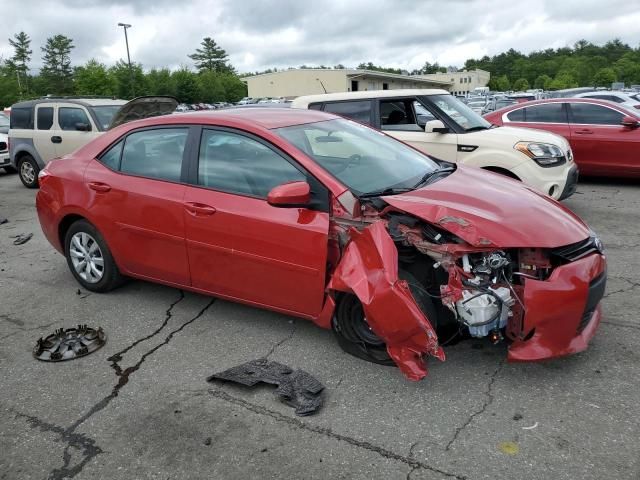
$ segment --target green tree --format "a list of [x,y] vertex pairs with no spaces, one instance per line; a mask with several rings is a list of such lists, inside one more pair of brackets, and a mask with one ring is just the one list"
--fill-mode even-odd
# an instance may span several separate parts
[[492,77],[489,82],[489,86],[491,90],[498,91],[506,91],[510,90],[511,86],[509,79],[506,75],[502,75],[498,77]]
[[148,88],[148,93],[151,95],[163,95],[176,96],[176,87],[174,79],[172,78],[171,71],[167,68],[160,69],[153,69],[146,74],[146,81]]
[[553,80],[549,75],[543,74],[544,75],[540,75],[535,79],[534,84],[534,88],[548,90]]
[[74,68],[74,79],[75,93],[81,95],[89,95],[112,96],[117,95],[117,79],[108,71],[106,66],[94,59],[90,59],[85,65]]
[[25,32],[22,31],[16,34],[15,33],[13,39],[8,39],[10,46],[14,48],[14,54],[5,62],[9,75],[14,74],[20,91],[20,96],[22,96],[23,91],[28,93],[28,64],[31,59],[32,50],[30,48],[31,40]]
[[119,60],[116,64],[109,69],[109,74],[115,79],[116,85],[116,96],[125,99],[148,94],[148,90],[144,73],[141,64],[137,63],[133,63],[130,70],[128,63],[123,60]]
[[231,102],[236,102],[238,101],[247,95],[247,87],[246,83],[241,81],[236,75],[227,74],[221,76],[221,80],[223,87],[225,91],[226,101]]
[[616,81],[616,71],[612,68],[602,68],[596,72],[593,78],[593,83],[595,86],[610,87],[612,83]]
[[43,66],[41,69],[40,74],[47,83],[52,93],[56,94],[71,93],[73,72],[71,66],[70,52],[74,47],[72,39],[60,34],[47,38],[45,46],[41,48],[43,55]]
[[197,77],[199,92],[199,99],[204,102],[209,103],[223,101],[226,99],[226,93],[221,79],[222,75],[211,71],[201,72]]
[[5,66],[0,66],[0,109],[4,107],[9,107],[20,99],[20,92],[17,77],[14,72],[10,70]]
[[550,84],[549,87],[550,90],[556,90],[579,87],[578,83],[572,75],[568,72],[562,72],[557,75]]
[[210,37],[205,37],[201,43],[201,48],[197,48],[195,53],[187,56],[193,60],[194,60],[196,68],[201,72],[208,71],[231,73],[235,72],[234,68],[228,63],[228,56],[225,50],[218,46],[216,42]]
[[529,82],[528,82],[526,78],[518,78],[513,84],[513,90],[516,91],[524,91],[530,88]]
[[186,103],[193,103],[200,100],[200,92],[196,74],[185,68],[173,72],[172,77],[176,86],[176,96],[179,101]]

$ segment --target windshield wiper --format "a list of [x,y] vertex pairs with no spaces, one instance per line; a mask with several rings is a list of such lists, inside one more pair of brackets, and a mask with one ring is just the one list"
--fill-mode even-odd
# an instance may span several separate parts
[[469,132],[483,130],[491,128],[492,127],[481,126],[483,125],[480,125],[476,126],[465,129],[465,132]]
[[367,198],[374,197],[404,193],[414,190],[414,188],[399,188],[390,187],[376,191],[369,192],[359,195],[358,194],[359,198]]
[[431,179],[440,174],[444,173],[453,172],[456,168],[452,166],[453,167],[445,167],[432,171],[428,172],[413,186],[411,190],[413,190],[424,184],[428,183]]

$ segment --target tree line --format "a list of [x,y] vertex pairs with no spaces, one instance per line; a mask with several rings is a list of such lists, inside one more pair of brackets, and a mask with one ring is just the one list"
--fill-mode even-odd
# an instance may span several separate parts
[[120,60],[110,67],[93,58],[82,65],[72,66],[72,52],[75,47],[71,38],[58,34],[48,38],[40,49],[42,54],[42,66],[37,75],[31,74],[30,64],[33,54],[30,37],[24,32],[19,32],[8,40],[15,53],[4,62],[0,61],[0,107],[10,105],[20,100],[40,97],[44,95],[90,95],[115,97],[125,99],[146,95],[170,95],[185,103],[210,103],[222,101],[235,102],[246,95],[246,86],[239,78],[234,68],[229,62],[227,53],[211,37],[204,37],[199,48],[188,56],[194,63],[196,72],[185,66],[173,71],[167,68],[155,68],[145,71],[141,63],[131,63],[131,69],[125,60]]

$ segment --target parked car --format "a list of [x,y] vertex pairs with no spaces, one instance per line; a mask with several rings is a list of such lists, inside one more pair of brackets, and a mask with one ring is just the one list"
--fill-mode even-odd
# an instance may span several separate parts
[[593,91],[593,88],[589,87],[578,87],[576,88],[572,88],[553,91],[548,92],[549,98],[571,98],[576,96],[577,94],[587,92]]
[[613,102],[628,108],[640,109],[640,100],[639,100],[631,94],[617,91],[594,91],[592,92],[588,92],[576,94],[574,98],[587,98],[605,100]]
[[530,128],[549,131],[565,137],[571,145],[575,160],[583,175],[593,175],[625,177],[640,177],[640,111],[604,100],[580,98],[557,98],[515,105],[496,111],[485,116],[487,120],[495,124]]
[[483,115],[502,108],[520,103],[516,100],[510,99],[506,97],[498,97],[496,98],[490,99],[486,106],[484,112],[483,110]]
[[598,237],[573,212],[520,183],[479,169],[435,160],[385,134],[358,123],[322,112],[271,108],[253,108],[157,117],[116,127],[64,159],[51,161],[40,173],[41,188],[35,202],[45,238],[65,257],[73,277],[88,291],[105,292],[117,287],[125,275],[299,316],[335,332],[340,346],[353,355],[380,363],[394,362],[413,381],[427,374],[425,359],[430,355],[445,360],[439,338],[470,337],[509,338],[508,358],[517,361],[539,360],[583,351],[599,326],[607,265]]
[[29,188],[36,188],[38,184],[38,173],[51,158],[60,157],[72,152],[100,135],[110,128],[130,120],[174,112],[178,104],[173,97],[139,97],[131,101],[94,98],[45,97],[41,99],[22,102],[13,105],[10,118],[10,158],[11,166],[17,169],[22,183]]
[[5,171],[9,173],[15,172],[15,170],[12,166],[10,162],[8,133],[9,129],[9,118],[5,113],[0,112],[0,168],[4,168]]
[[578,174],[568,142],[564,138],[544,132],[509,128],[496,128],[457,99],[444,90],[382,90],[314,95],[299,97],[293,101],[292,108],[310,108],[339,114],[380,129],[436,158],[483,168],[517,179],[556,199],[565,199],[575,191]]

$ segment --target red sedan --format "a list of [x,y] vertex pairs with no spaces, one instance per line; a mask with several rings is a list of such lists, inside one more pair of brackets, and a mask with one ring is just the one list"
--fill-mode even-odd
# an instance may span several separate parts
[[397,364],[407,377],[416,381],[426,376],[426,356],[444,359],[442,343],[473,336],[509,341],[509,360],[539,360],[582,351],[593,336],[601,318],[600,302],[606,284],[606,263],[599,240],[578,217],[558,203],[513,180],[492,173],[438,161],[372,128],[315,110],[242,109],[166,116],[132,122],[114,129],[67,157],[53,161],[41,172],[37,208],[42,229],[53,246],[65,256],[72,274],[85,289],[104,293],[118,286],[126,275],[262,307],[311,320],[322,327],[333,329],[341,346],[351,354],[374,362]]
[[617,177],[631,177],[640,178],[640,112],[609,101],[586,98],[559,98],[535,101],[510,106],[485,115],[486,119],[496,125],[527,127],[545,130],[564,136],[569,142],[573,151],[575,161],[579,166],[581,174]]

